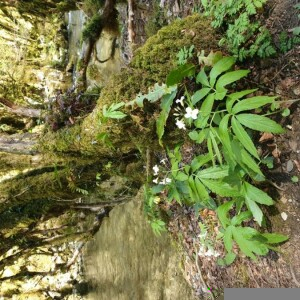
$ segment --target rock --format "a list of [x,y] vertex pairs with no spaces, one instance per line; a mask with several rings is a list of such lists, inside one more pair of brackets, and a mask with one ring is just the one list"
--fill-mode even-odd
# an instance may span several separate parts
[[288,216],[285,212],[282,212],[281,215],[282,218],[285,222],[287,220]]
[[291,172],[293,170],[294,166],[292,160],[289,160],[287,163],[287,167],[286,168],[287,172]]

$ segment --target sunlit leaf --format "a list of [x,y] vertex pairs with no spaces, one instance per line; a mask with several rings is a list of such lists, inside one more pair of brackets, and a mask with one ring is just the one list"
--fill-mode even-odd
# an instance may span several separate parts
[[238,188],[233,187],[227,183],[220,180],[202,179],[201,178],[202,183],[210,190],[216,194],[217,194],[223,197],[235,197],[240,195],[240,192],[236,189]]
[[285,131],[279,124],[272,120],[266,117],[258,115],[252,114],[240,114],[236,115],[236,117],[241,124],[251,129],[263,132],[276,133],[284,133]]
[[193,105],[194,105],[204,98],[209,92],[210,92],[211,88],[202,88],[202,89],[197,91],[192,95],[191,100]]
[[261,210],[258,205],[257,205],[255,201],[252,200],[248,197],[246,197],[246,204],[248,208],[251,212],[257,223],[261,226],[263,217],[263,214]]
[[234,106],[232,109],[232,113],[235,114],[239,113],[238,112],[255,109],[263,106],[267,104],[273,103],[274,101],[277,97],[259,96],[255,96],[257,97],[253,97],[242,100],[236,104]]
[[200,83],[204,86],[208,87],[210,86],[209,83],[208,78],[204,70],[204,68],[202,68],[200,72],[198,74],[196,78],[196,82],[199,83]]
[[259,157],[257,153],[257,151],[251,139],[247,133],[243,128],[239,122],[234,116],[231,120],[233,132],[242,144],[250,153],[251,154],[258,159],[259,159]]
[[244,187],[243,192],[243,196],[244,194],[245,198],[256,202],[262,204],[267,205],[269,206],[274,204],[274,203],[271,197],[267,194],[261,190],[250,184],[246,182],[244,182],[243,187]]
[[247,95],[252,93],[258,90],[256,89],[249,89],[251,90],[246,90],[234,93],[227,95],[226,106],[227,111],[230,112],[231,112],[232,107],[235,101],[240,99]]
[[235,71],[227,72],[227,73],[219,77],[216,84],[216,89],[217,91],[223,88],[227,85],[232,83],[246,76],[251,71],[247,70],[237,70]]
[[232,200],[227,202],[226,202],[218,207],[217,210],[218,219],[219,219],[224,229],[225,228],[232,223],[230,221],[228,214],[230,210],[233,206],[234,205],[234,201]]
[[210,80],[210,86],[213,87],[216,81],[217,77],[223,73],[224,72],[228,70],[234,65],[235,61],[236,61],[234,57],[225,57],[221,59],[215,64],[210,72],[210,76],[209,74]]
[[214,166],[216,167],[212,167],[206,168],[198,172],[197,173],[197,177],[199,177],[201,179],[219,179],[228,176],[229,172],[229,167],[227,166]]
[[267,243],[271,244],[280,243],[285,241],[289,239],[289,237],[281,234],[273,233],[264,233],[261,235],[267,239]]

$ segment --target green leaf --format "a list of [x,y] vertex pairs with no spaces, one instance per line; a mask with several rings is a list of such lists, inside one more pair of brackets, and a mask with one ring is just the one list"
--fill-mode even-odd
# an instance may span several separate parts
[[215,129],[211,128],[210,135],[212,142],[213,147],[219,162],[221,164],[223,163],[222,156],[219,150],[217,142],[215,138],[215,135],[213,134],[214,130]]
[[271,197],[267,194],[261,190],[250,184],[244,181],[242,193],[245,198],[256,202],[262,204],[267,205],[269,206],[274,204],[274,203]]
[[282,113],[281,115],[284,117],[286,117],[290,115],[290,109],[289,108],[285,108]]
[[243,229],[245,228],[239,227],[232,227],[232,232],[234,240],[236,241],[239,247],[244,254],[254,260],[256,260],[256,256],[253,253],[253,241],[252,243],[243,236]]
[[230,94],[231,95],[227,95],[226,106],[227,111],[230,112],[231,112],[232,107],[235,101],[240,99],[247,95],[252,93],[258,90],[256,89],[249,89],[251,90],[246,90]]
[[187,175],[184,173],[180,171],[179,171],[175,177],[176,180],[180,181],[184,181],[188,180],[188,175]]
[[159,139],[159,144],[162,145],[162,140],[161,140],[164,133],[164,129],[166,124],[173,101],[176,96],[176,91],[174,91],[170,94],[166,95],[164,95],[162,99],[161,106],[162,110],[157,120],[156,121],[156,129],[157,135]]
[[224,237],[223,237],[225,249],[230,253],[232,249],[233,244],[232,237],[232,228],[233,226],[231,225],[227,227],[224,234]]
[[267,239],[267,243],[272,244],[280,243],[285,241],[289,239],[289,237],[281,234],[273,233],[265,233],[261,235]]
[[235,226],[239,225],[244,221],[252,217],[252,215],[251,211],[245,211],[243,212],[242,212],[232,218],[231,223],[231,224]]
[[263,214],[261,210],[257,204],[252,200],[248,198],[250,197],[246,197],[246,204],[248,208],[251,212],[257,223],[261,226],[263,218]]
[[239,114],[235,116],[241,124],[251,129],[263,132],[278,133],[284,133],[285,131],[281,126],[274,121],[266,117],[254,114]]
[[200,72],[198,74],[196,78],[196,82],[199,83],[200,83],[204,86],[210,87],[208,86],[210,86],[208,80],[208,78],[204,70],[204,68],[202,68]]
[[172,86],[177,84],[181,82],[184,77],[189,77],[194,75],[195,73],[195,65],[191,64],[184,64],[173,70],[168,74],[166,81],[167,86]]
[[243,149],[241,149],[241,157],[242,161],[245,165],[256,173],[262,176],[264,176],[260,169],[258,165],[255,161],[248,153],[248,152]]
[[233,263],[236,257],[236,254],[232,252],[230,252],[226,254],[224,260],[226,265],[229,265]]
[[197,91],[192,95],[191,100],[193,105],[195,105],[197,103],[207,95],[211,90],[211,88],[202,88],[202,89]]
[[229,167],[227,166],[217,166],[215,167],[210,167],[197,172],[197,177],[199,177],[201,179],[218,179],[223,178],[229,175]]
[[205,99],[202,104],[200,110],[197,121],[194,123],[197,123],[197,127],[200,128],[204,128],[207,124],[214,102],[214,94],[209,94]]
[[192,175],[190,177],[189,175],[188,181],[189,195],[191,199],[194,202],[192,203],[196,203],[200,202],[198,200],[198,196],[196,187],[194,179]]
[[224,146],[230,153],[228,154],[231,154],[231,144],[230,140],[229,133],[228,123],[230,115],[228,114],[222,118],[222,119],[219,125],[219,134],[221,141],[221,142]]
[[228,72],[227,73],[221,76],[220,77],[217,81],[216,86],[216,90],[222,90],[225,86],[234,82],[246,76],[251,71],[247,70],[238,70],[234,71]]
[[201,144],[207,136],[209,133],[208,129],[204,129],[199,132],[195,131],[197,130],[192,131],[188,134],[191,139],[192,140],[199,144]]
[[198,197],[198,202],[208,202],[206,201],[210,198],[208,192],[204,186],[200,181],[198,178],[196,178],[194,179],[197,193]]
[[238,190],[234,187],[231,186],[227,183],[219,180],[201,179],[202,183],[210,190],[218,195],[222,196],[223,197],[233,197],[240,196],[240,194]]
[[232,112],[233,114],[237,114],[238,112],[255,109],[263,106],[267,104],[273,103],[274,101],[277,97],[259,96],[254,97],[248,98],[239,102],[233,107]]
[[215,64],[211,70],[209,75],[210,79],[210,86],[213,87],[215,83],[218,76],[224,72],[228,70],[234,65],[236,60],[235,59],[234,57],[224,57]]
[[139,93],[134,100],[126,104],[128,107],[128,105],[132,105],[136,103],[139,107],[143,107],[143,102],[146,98],[149,102],[153,103],[157,101],[162,98],[163,95],[170,94],[177,90],[177,86],[176,85],[169,87],[168,88],[166,84],[159,85],[158,83],[155,83],[155,85],[153,87],[149,88],[149,92],[147,94],[143,94]]
[[228,213],[233,206],[234,204],[234,200],[232,200],[227,202],[226,202],[218,207],[217,210],[218,219],[219,219],[224,229],[225,228],[231,224],[230,219],[228,217]]
[[257,151],[251,139],[247,133],[243,128],[239,122],[234,116],[231,120],[233,132],[242,144],[250,153],[251,154],[258,159],[259,159],[259,157],[257,153]]
[[113,112],[107,111],[106,115],[103,116],[105,117],[115,119],[121,119],[126,117],[127,115],[120,111],[111,111]]
[[194,172],[204,165],[205,164],[210,161],[210,156],[207,154],[203,155],[201,155],[194,157],[191,163],[192,171]]
[[124,106],[126,104],[123,102],[119,102],[121,103],[112,104],[109,108],[110,111],[114,111]]

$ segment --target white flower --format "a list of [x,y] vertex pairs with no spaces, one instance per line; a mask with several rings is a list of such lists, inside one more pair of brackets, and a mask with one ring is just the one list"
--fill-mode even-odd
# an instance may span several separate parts
[[175,102],[178,103],[180,103],[181,106],[184,106],[183,101],[185,98],[183,95],[181,98],[176,100]]
[[186,129],[185,124],[182,120],[177,120],[176,122],[176,126],[180,129],[184,129],[185,130]]
[[166,158],[161,160],[160,159],[160,163],[164,165],[166,164],[167,159]]
[[158,175],[159,169],[157,165],[156,165],[153,167],[154,175]]
[[186,109],[186,115],[185,113],[184,117],[187,118],[197,119],[197,114],[198,116],[199,111],[198,109],[194,109],[194,111],[192,108],[188,107]]
[[169,184],[167,183],[171,183],[171,179],[170,178],[166,178],[164,179],[160,182],[159,183],[159,184],[164,185]]
[[206,251],[205,256],[213,256],[215,254],[213,250],[209,249],[210,250]]
[[158,178],[157,178],[152,181],[156,184],[158,184]]

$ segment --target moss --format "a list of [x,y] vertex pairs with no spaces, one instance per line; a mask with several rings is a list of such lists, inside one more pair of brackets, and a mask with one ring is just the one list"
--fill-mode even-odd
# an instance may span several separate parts
[[94,64],[87,66],[87,75],[89,78],[89,79],[101,81],[101,77],[102,77],[100,72],[98,68],[98,67]]
[[102,16],[98,14],[95,14],[87,24],[83,30],[82,35],[83,40],[87,40],[90,39],[94,41],[98,40],[97,39],[100,35],[102,31],[104,25]]
[[[127,153],[135,149],[144,149],[149,146],[153,147],[158,146],[154,128],[155,114],[148,114],[148,116],[141,116],[142,120],[139,122],[134,122],[128,118],[121,121],[109,121],[109,123],[104,125],[99,122],[99,115],[102,115],[103,106],[122,101],[127,102],[131,101],[140,92],[145,92],[156,82],[163,82],[170,71],[176,64],[176,55],[182,47],[187,46],[194,45],[196,51],[205,50],[206,54],[210,51],[219,49],[217,43],[219,39],[210,25],[210,20],[202,18],[199,14],[195,14],[182,20],[177,20],[172,24],[163,28],[154,36],[148,39],[145,45],[136,51],[134,58],[129,67],[125,69],[119,74],[114,76],[110,81],[102,90],[95,109],[83,122],[80,129],[66,129],[62,130],[58,137],[48,135],[45,142],[51,149],[59,151],[73,150],[88,154],[96,154],[106,156],[114,156],[118,153]],[[98,141],[96,137],[102,133],[107,133],[114,147],[114,151],[102,141]],[[74,135],[81,135],[79,140]],[[51,142],[55,137],[56,141]],[[146,124],[141,124],[144,120]],[[74,137],[69,137],[70,133]]]

